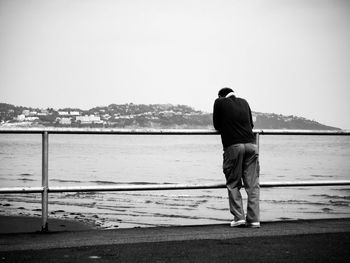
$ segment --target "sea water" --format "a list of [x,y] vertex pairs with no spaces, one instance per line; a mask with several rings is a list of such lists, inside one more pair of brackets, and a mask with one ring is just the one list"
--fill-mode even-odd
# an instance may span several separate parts
[[[71,135],[49,134],[49,186],[68,186],[164,184],[202,184],[207,183],[224,184],[225,180],[222,171],[222,147],[219,135]],[[162,191],[63,193],[49,194],[49,216],[57,218],[71,218],[83,221],[93,220],[102,228],[175,225],[214,224],[228,222],[233,219],[228,210],[227,189],[206,189],[204,190],[172,190]],[[260,182],[329,180],[348,180],[350,169],[350,136],[341,136],[261,135],[260,140]],[[292,219],[350,217],[350,187],[332,186],[318,186],[320,187],[261,188],[261,221]],[[32,187],[41,185],[41,135],[31,134],[0,134],[0,187]],[[24,194],[12,195],[0,195],[0,214],[17,214],[41,216],[41,194]],[[242,190],[245,203],[247,197]]]

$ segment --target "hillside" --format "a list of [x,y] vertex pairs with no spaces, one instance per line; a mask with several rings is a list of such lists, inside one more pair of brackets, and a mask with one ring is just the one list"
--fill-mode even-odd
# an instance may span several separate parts
[[[52,108],[43,109],[19,106],[15,106],[10,104],[0,103],[0,122],[2,126],[15,126],[76,127],[98,127],[121,128],[162,128],[166,129],[175,128],[189,129],[200,128],[213,128],[212,123],[212,114],[196,110],[191,107],[184,105],[160,104],[152,104],[148,105],[142,104],[111,104],[107,106],[94,107],[88,110],[82,110],[78,108],[65,108],[56,110]],[[253,112],[253,118],[256,129],[295,129],[318,130],[339,130],[338,128],[327,126],[311,120],[300,117],[292,116],[285,116],[272,113],[267,113]]]

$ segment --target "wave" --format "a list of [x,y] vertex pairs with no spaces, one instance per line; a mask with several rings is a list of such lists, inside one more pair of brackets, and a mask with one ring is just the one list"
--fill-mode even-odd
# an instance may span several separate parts
[[51,179],[49,180],[53,182],[66,183],[83,183],[83,181],[77,180],[71,180],[57,179]]
[[109,181],[95,180],[97,181],[88,181],[89,183],[93,183],[101,185],[112,184],[119,184],[117,182]]
[[334,190],[344,192],[349,192],[350,190],[350,188],[337,188],[335,189],[331,189]]
[[151,213],[148,215],[151,215],[153,217],[172,218],[190,219],[200,220],[199,219],[211,220],[216,221],[227,222],[227,219],[219,218],[208,217],[196,216],[185,215],[173,214],[155,213]]
[[320,178],[332,178],[337,176],[331,175],[310,175],[311,177]]
[[344,196],[332,195],[324,194],[321,194],[317,195],[312,195],[310,196],[319,197],[323,197],[329,199],[339,199],[350,200],[350,196]]
[[205,207],[210,210],[221,211],[226,211],[229,209],[225,207],[225,208],[210,207],[209,207]]
[[279,217],[278,219],[283,221],[288,220],[295,220],[295,219],[287,217]]
[[341,211],[335,211],[331,209],[323,208],[325,209],[321,209],[321,211],[305,211],[302,213],[307,214],[319,214],[323,215],[325,214],[340,215],[344,215],[344,214],[348,215],[350,214],[349,212]]
[[34,176],[34,174],[28,173],[23,173],[19,174],[19,176],[24,177],[29,177]]
[[15,181],[28,182],[33,181],[31,182],[37,181],[39,180],[27,178],[13,178],[5,177],[1,177],[1,179],[3,179],[7,181]]
[[19,178],[15,180],[24,182],[29,181],[27,182],[31,181],[38,181],[34,179],[24,178]]
[[304,200],[262,200],[267,203],[278,204],[302,204],[311,205],[320,206],[327,205],[327,203],[321,202],[315,202]]
[[335,206],[346,206],[346,207],[350,206],[350,203],[346,201],[336,201],[330,200],[330,204],[334,205]]

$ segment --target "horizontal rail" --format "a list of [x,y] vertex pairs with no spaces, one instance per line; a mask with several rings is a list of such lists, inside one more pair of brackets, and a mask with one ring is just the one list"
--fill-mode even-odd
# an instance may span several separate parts
[[[210,135],[219,134],[217,130],[211,129],[120,129],[98,128],[12,128],[0,127],[0,133],[16,133],[37,134],[41,134],[45,132],[52,134],[109,134],[132,135]],[[253,129],[254,133],[258,133],[262,135],[338,135],[350,135],[350,131],[342,130],[292,130],[270,129]]]
[[[97,186],[55,187],[48,187],[48,193],[71,192],[109,192],[132,191],[147,191],[170,190],[202,189],[213,189],[226,188],[226,184],[151,184],[147,185],[133,185],[101,186]],[[302,187],[325,186],[346,186],[350,185],[350,180],[343,180],[329,181],[323,180],[325,181],[306,181],[292,182],[294,181],[286,182],[261,182],[260,185],[261,188],[285,187]],[[44,187],[11,187],[9,188],[0,188],[0,194],[9,193],[41,193],[44,191]]]
[[5,188],[0,188],[0,194],[5,194],[9,193],[13,194],[18,193],[42,193],[44,191],[44,187],[9,187]]
[[334,136],[346,135],[346,136],[350,135],[350,131],[348,130],[288,130],[268,129],[262,129],[260,130],[254,130],[253,129],[254,133],[258,133],[261,135],[327,135],[325,136],[336,135]]
[[260,183],[260,187],[266,188],[279,187],[299,187],[318,186],[345,186],[350,185],[350,180],[323,180],[321,181],[302,181],[296,182],[292,181],[280,182],[264,182]]
[[195,134],[193,135],[204,134],[218,134],[216,130],[200,129],[121,129],[99,128],[0,128],[0,133],[31,133],[38,134],[42,133],[47,132],[51,134],[109,134],[132,135],[163,135],[161,134],[168,135],[188,135]]

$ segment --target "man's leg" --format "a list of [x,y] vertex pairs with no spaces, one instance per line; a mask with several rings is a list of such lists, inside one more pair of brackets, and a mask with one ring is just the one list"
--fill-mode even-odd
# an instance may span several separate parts
[[233,215],[235,221],[245,220],[245,216],[243,206],[240,190],[242,186],[242,174],[244,151],[244,144],[237,144],[228,147],[225,149],[224,154],[223,170],[226,178],[226,184],[228,191],[229,203],[230,211]]
[[245,144],[245,157],[243,163],[243,180],[246,192],[248,196],[247,207],[247,215],[246,219],[248,224],[251,223],[256,223],[260,222],[260,213],[259,202],[260,196],[259,173],[259,168],[260,170],[258,159],[259,154],[258,153],[257,146],[254,144]]

